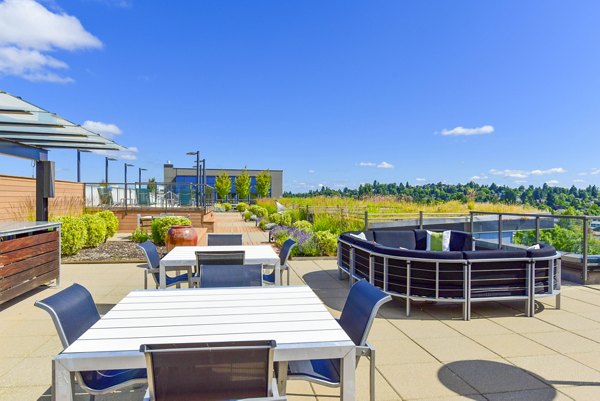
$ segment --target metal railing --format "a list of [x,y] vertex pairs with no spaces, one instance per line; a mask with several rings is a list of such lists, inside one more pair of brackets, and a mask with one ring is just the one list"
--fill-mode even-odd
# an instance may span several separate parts
[[132,183],[84,183],[84,191],[85,207],[89,208],[126,209],[154,208],[167,210],[178,208],[187,208],[208,210],[214,205],[216,198],[216,191],[209,185],[199,185],[184,183],[161,183],[136,182]]
[[[600,229],[600,216],[554,215],[546,213],[510,213],[484,212],[472,211],[470,213],[469,224],[470,232],[474,234],[478,233],[474,228],[478,220],[477,216],[498,216],[495,220],[497,236],[497,242],[495,242],[498,248],[502,248],[504,244],[504,238],[507,231],[521,232],[526,231],[530,231],[534,232],[533,243],[539,243],[542,239],[542,235],[543,231],[556,229],[558,227],[566,226],[570,232],[574,232],[572,241],[577,241],[576,232],[580,231],[581,236],[580,245],[571,245],[571,249],[560,249],[560,244],[555,243],[549,244],[556,247],[559,251],[577,254],[581,254],[582,272],[582,279],[587,282],[590,263],[590,242],[599,240],[594,238],[596,230],[592,229],[592,225]],[[568,235],[571,233],[564,231]]]

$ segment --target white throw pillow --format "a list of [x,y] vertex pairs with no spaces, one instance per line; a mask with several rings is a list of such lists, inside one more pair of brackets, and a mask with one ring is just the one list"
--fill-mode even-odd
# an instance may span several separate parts
[[442,244],[442,250],[443,252],[447,252],[450,251],[449,246],[450,246],[450,242],[451,232],[450,230],[445,230],[447,231],[443,231]]
[[527,250],[537,250],[541,249],[541,246],[538,244],[534,244],[536,245],[533,245],[527,248]]
[[367,241],[365,240],[367,240],[366,236],[364,232],[362,232],[358,234],[350,233],[350,236],[352,236],[359,239]]

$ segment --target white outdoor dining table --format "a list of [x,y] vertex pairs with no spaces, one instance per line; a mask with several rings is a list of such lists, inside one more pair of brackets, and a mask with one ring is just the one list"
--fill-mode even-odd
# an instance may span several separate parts
[[143,353],[139,352],[140,344],[263,340],[275,340],[277,344],[274,354],[274,360],[279,362],[280,381],[284,380],[287,373],[287,361],[314,359],[342,359],[342,400],[355,401],[355,345],[312,290],[308,286],[265,287],[159,290],[138,290],[130,293],[78,339],[53,360],[54,377],[53,400],[73,401],[73,372],[80,371],[137,368],[145,368],[146,364]]
[[166,270],[175,270],[178,268],[196,265],[196,260],[195,251],[211,252],[228,251],[245,251],[245,264],[262,264],[275,266],[275,285],[280,285],[280,260],[278,256],[270,245],[244,245],[240,246],[234,245],[230,246],[178,246],[173,249],[160,261],[159,274],[159,289],[166,289]]

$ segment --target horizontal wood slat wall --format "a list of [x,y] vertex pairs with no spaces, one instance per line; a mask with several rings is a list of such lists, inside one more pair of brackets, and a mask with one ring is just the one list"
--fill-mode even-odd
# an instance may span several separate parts
[[60,262],[60,237],[58,231],[40,231],[14,239],[0,241],[0,304],[5,302],[38,286],[58,278]]
[[[31,178],[5,175],[0,175],[0,221],[8,221],[33,220],[35,213],[35,179]],[[84,202],[83,193],[83,183],[56,180],[55,183],[55,198],[50,199],[50,204],[49,211],[52,216],[71,214],[80,215],[83,211]]]

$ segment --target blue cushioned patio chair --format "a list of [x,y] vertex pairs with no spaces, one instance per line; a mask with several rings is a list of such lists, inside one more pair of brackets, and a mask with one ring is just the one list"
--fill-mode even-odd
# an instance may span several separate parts
[[[279,254],[280,260],[280,266],[281,282],[283,277],[283,272],[286,271],[287,273],[287,285],[290,286],[290,271],[291,269],[288,263],[289,258],[292,250],[297,244],[292,238],[286,240],[283,245]],[[267,282],[273,284],[275,283],[275,270],[269,274],[265,274],[262,279]]]
[[[156,288],[158,288],[160,279],[159,280],[160,257],[155,244],[150,241],[145,242],[137,245],[143,252],[146,258],[147,263],[144,274],[144,289],[147,289],[148,279],[148,274],[151,274],[155,282]],[[174,285],[179,289],[182,282],[187,282],[190,287],[192,280],[192,266],[186,267],[185,266],[180,269],[188,272],[175,276],[166,275],[166,282],[167,288]]]
[[143,401],[225,401],[229,400],[276,401],[284,401],[288,399],[284,396],[279,396],[277,386],[273,377],[273,355],[276,344],[273,340],[256,341],[167,344],[156,344],[142,345],[139,350],[145,354],[148,376],[148,392]]
[[262,264],[248,264],[244,265],[201,265],[199,272],[199,286],[202,288],[238,287],[262,286]]
[[209,233],[207,237],[207,246],[221,246],[238,245],[242,245],[242,234],[219,234]]
[[[375,401],[375,349],[367,341],[368,334],[379,309],[383,304],[390,301],[391,297],[362,279],[354,284],[350,291],[338,322],[351,339],[356,344],[357,364],[361,356],[367,356],[370,361],[370,400]],[[331,387],[340,387],[340,359],[326,359],[321,360],[293,361],[288,363],[288,380],[305,380]]]
[[195,251],[196,259],[196,265],[197,269],[192,280],[195,284],[199,284],[199,277],[200,271],[203,265],[243,265],[245,260],[245,251]]
[[[44,310],[51,315],[63,347],[67,348],[101,318],[89,290],[78,284],[73,285],[45,299],[37,301],[34,305]],[[147,383],[146,369],[120,369],[118,370],[90,371],[75,372],[75,379],[83,389],[90,394],[91,401],[95,399],[96,395],[105,394],[131,385]]]

